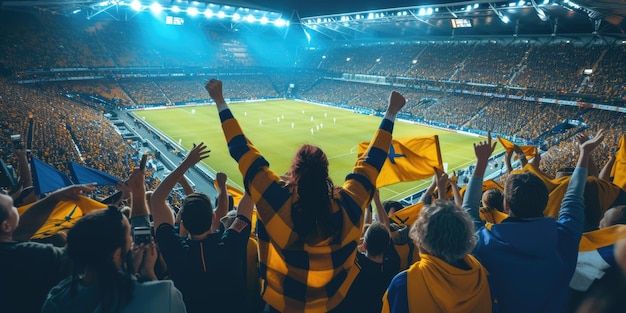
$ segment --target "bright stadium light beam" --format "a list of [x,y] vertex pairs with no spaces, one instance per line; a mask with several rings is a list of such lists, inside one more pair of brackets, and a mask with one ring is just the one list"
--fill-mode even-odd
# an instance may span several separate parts
[[137,11],[141,11],[142,7],[142,5],[138,0],[134,0],[131,4],[130,6],[133,10]]
[[199,12],[197,8],[195,7],[188,7],[186,11],[188,15],[193,16],[195,16],[199,14]]
[[204,14],[206,18],[210,18],[214,15],[212,10],[207,8],[204,13]]
[[256,19],[252,14],[248,14],[250,15],[246,16],[245,20],[250,23],[254,23],[256,20]]
[[267,17],[263,16],[260,20],[260,22],[262,25],[266,25],[269,21]]
[[505,24],[510,22],[510,18],[509,20],[508,16],[503,16],[501,20],[503,20],[501,21],[505,23]]
[[220,10],[217,14],[217,17],[220,18],[220,19],[225,17],[226,16],[225,12],[221,11]]
[[156,14],[160,14],[163,10],[163,7],[157,1],[150,6],[150,10],[154,13]]
[[242,18],[241,17],[239,13],[234,13],[232,17],[232,20],[234,21],[238,21]]
[[174,13],[179,13],[181,10],[178,6],[174,5],[173,7],[172,5],[171,11]]
[[280,18],[276,19],[273,23],[276,27],[281,27],[285,26],[285,20],[284,20]]

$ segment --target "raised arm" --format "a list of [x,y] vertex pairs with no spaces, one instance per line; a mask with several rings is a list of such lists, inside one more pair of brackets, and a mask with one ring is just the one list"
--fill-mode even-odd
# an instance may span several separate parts
[[508,151],[508,149],[505,153],[505,155],[504,162],[507,170],[507,174],[510,174],[513,170],[511,162],[512,154],[513,156],[513,151]]
[[139,168],[135,168],[128,179],[126,183],[130,190],[131,204],[131,211],[130,218],[136,217],[150,215],[150,212],[146,200],[145,175],[143,170]]
[[607,162],[603,168],[602,169],[598,177],[599,178],[609,182],[611,182],[611,178],[610,176],[613,166],[615,162],[615,154],[610,154]]
[[485,171],[488,164],[488,160],[495,148],[497,142],[492,143],[492,139],[489,131],[487,141],[481,142],[474,144],[474,149],[477,160],[476,166],[473,174],[468,183],[463,202],[463,207],[472,218],[476,230],[480,229],[484,224],[480,218],[479,209],[482,193],[482,184]]
[[152,213],[154,224],[154,229],[158,229],[161,224],[166,223],[174,226],[174,218],[166,199],[174,187],[187,170],[202,160],[208,157],[210,152],[204,144],[205,143],[200,143],[191,150],[183,162],[162,181],[152,195],[150,200]]
[[430,205],[432,202],[432,196],[437,185],[437,175],[436,173],[433,177],[432,181],[425,193],[421,195],[420,202],[424,202],[424,205]]
[[448,179],[448,174],[444,172],[438,168],[435,168],[436,178],[436,182],[438,193],[438,199],[441,200],[446,200],[446,194]]
[[384,207],[380,198],[379,190],[377,188],[376,190],[373,199],[376,209],[377,220],[389,230],[390,230],[390,222],[386,212],[385,213]]
[[569,182],[567,190],[561,204],[561,208],[559,212],[559,222],[562,222],[563,226],[569,229],[571,233],[576,235],[579,240],[584,228],[584,198],[583,196],[587,178],[589,161],[593,150],[601,143],[604,138],[603,130],[600,130],[593,139],[588,140],[579,145],[580,154],[577,163],[576,167]]
[[19,172],[19,181],[23,189],[27,187],[32,186],[32,177],[27,157],[25,147],[21,146],[13,146],[13,152],[17,157]]
[[247,228],[246,227],[250,228],[251,224],[251,220],[252,214],[254,207],[254,203],[251,197],[245,192],[239,203],[237,207],[237,217],[235,221],[234,221],[229,229],[232,229],[240,233]]
[[185,194],[185,195],[189,195],[195,192],[193,188],[184,175],[179,179],[178,183],[181,185]]
[[[593,160],[592,156],[589,156],[587,162],[586,166],[588,171],[588,176],[598,177],[599,176],[598,169],[594,161]],[[575,135],[575,139],[577,140],[577,146],[579,147],[579,151],[582,145],[589,140],[590,140],[589,137],[581,133],[579,133]]]
[[518,145],[514,145],[514,152],[518,155],[518,159],[520,160],[521,167],[524,168],[528,163],[528,161],[525,154],[524,153]]
[[455,204],[460,207],[462,207],[463,199],[461,195],[460,196],[460,191],[456,180],[450,180],[451,187],[453,192],[454,200]]
[[359,207],[364,208],[370,201],[375,190],[377,177],[386,159],[391,142],[394,123],[397,114],[406,103],[406,99],[398,92],[392,91],[389,97],[387,109],[384,117],[379,127],[365,152],[360,156],[355,165],[352,173],[347,175],[346,180],[342,186],[343,190]]
[[219,188],[218,193],[217,206],[215,212],[215,216],[212,221],[212,227],[211,225],[212,232],[219,230],[221,222],[221,218],[225,216],[228,212],[229,203],[227,187],[226,188],[227,175],[219,171],[216,175],[216,179],[218,187]]

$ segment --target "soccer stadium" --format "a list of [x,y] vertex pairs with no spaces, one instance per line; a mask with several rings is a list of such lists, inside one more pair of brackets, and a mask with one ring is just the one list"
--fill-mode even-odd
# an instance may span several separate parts
[[0,302],[13,312],[626,312],[626,149],[626,2],[618,0],[427,1],[109,0],[0,1],[0,112],[2,127],[0,147],[0,217],[2,225],[0,264],[8,278]]

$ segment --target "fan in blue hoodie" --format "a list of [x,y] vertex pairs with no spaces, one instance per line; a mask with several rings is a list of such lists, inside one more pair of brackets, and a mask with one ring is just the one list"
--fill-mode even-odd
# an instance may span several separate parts
[[601,130],[593,139],[588,140],[579,146],[580,155],[565,196],[562,202],[558,220],[544,217],[543,213],[548,201],[549,193],[545,185],[538,177],[531,173],[511,175],[507,180],[504,192],[504,209],[510,216],[499,224],[486,224],[480,220],[479,211],[483,177],[488,160],[495,147],[489,134],[488,140],[475,146],[477,162],[474,174],[470,179],[464,200],[463,206],[473,219],[479,240],[472,254],[479,260],[491,275],[491,289],[498,301],[501,311],[509,313],[522,312],[567,312],[568,286],[576,267],[578,248],[584,226],[584,202],[583,195],[591,153],[604,138]]

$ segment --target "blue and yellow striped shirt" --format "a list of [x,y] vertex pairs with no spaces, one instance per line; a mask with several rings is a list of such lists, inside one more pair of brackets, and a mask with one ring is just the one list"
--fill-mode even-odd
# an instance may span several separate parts
[[386,158],[391,141],[394,122],[384,118],[367,151],[357,160],[352,173],[348,174],[342,188],[336,188],[331,201],[333,214],[332,220],[339,230],[332,236],[313,246],[302,242],[292,219],[292,204],[299,200],[294,186],[285,184],[278,175],[269,169],[269,164],[243,133],[237,121],[228,109],[219,113],[231,156],[237,161],[244,180],[245,188],[256,204],[259,216],[258,234],[259,244],[260,272],[263,282],[263,299],[274,308],[282,312],[326,312],[337,306],[346,295],[351,284],[358,273],[358,268],[354,266],[357,244],[360,237],[363,220],[363,211],[371,200],[377,177]]

